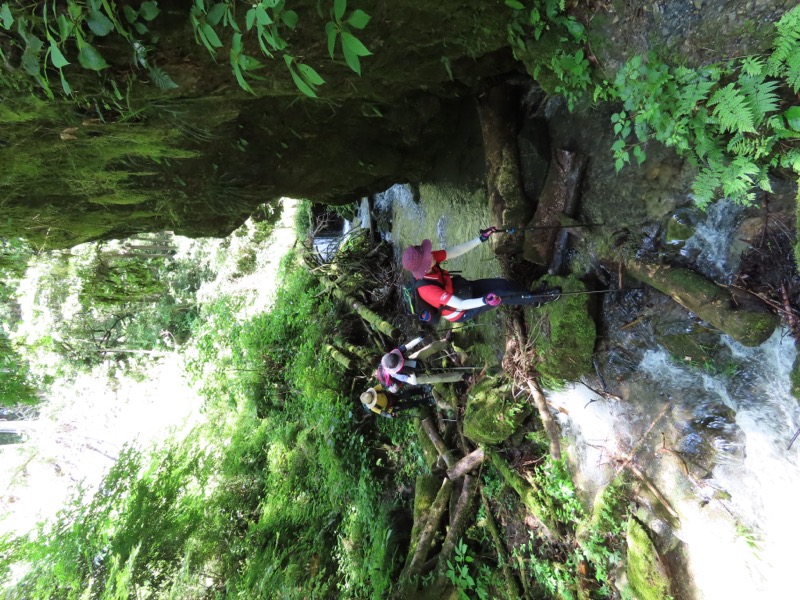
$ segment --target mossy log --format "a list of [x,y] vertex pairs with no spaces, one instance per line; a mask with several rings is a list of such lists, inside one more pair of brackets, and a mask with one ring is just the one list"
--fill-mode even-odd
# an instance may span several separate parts
[[482,488],[479,491],[485,514],[485,524],[493,541],[498,557],[498,563],[501,567],[502,572],[506,583],[506,593],[505,597],[509,600],[518,600],[520,597],[520,589],[514,576],[510,568],[510,559],[508,551],[504,543],[498,526],[491,511],[491,507]]
[[744,346],[758,346],[771,336],[778,324],[778,318],[764,307],[739,296],[734,297],[730,290],[688,269],[659,265],[647,264],[634,261],[626,264],[627,272],[635,278],[670,296],[677,302],[714,327],[719,329]]
[[417,546],[411,561],[407,562],[400,579],[404,589],[401,593],[401,597],[409,597],[410,588],[415,587],[414,579],[418,576],[430,550],[434,535],[438,529],[445,512],[449,504],[453,486],[453,482],[445,477],[434,501],[425,518],[425,525],[420,536]]
[[459,498],[452,516],[450,525],[438,556],[437,567],[438,585],[442,586],[446,584],[446,577],[447,563],[453,556],[457,542],[463,534],[472,515],[476,496],[479,489],[479,480],[475,477],[466,474]]
[[557,520],[552,516],[551,510],[540,502],[538,493],[534,483],[524,478],[511,468],[506,461],[495,452],[486,449],[487,455],[493,465],[499,472],[508,485],[512,487],[519,496],[522,502],[532,515],[538,519],[549,531],[557,531]]
[[410,564],[416,551],[419,540],[426,523],[427,514],[435,499],[440,486],[441,478],[428,474],[423,474],[416,477],[414,501],[414,519],[410,539],[408,552],[405,564]]
[[365,306],[364,304],[352,297],[347,295],[337,288],[331,287],[331,292],[366,321],[371,327],[387,336],[393,340],[398,340],[402,334],[400,330],[385,320],[379,315]]
[[332,358],[346,369],[350,371],[353,367],[353,360],[346,356],[340,349],[330,344],[325,343],[324,346],[325,349]]

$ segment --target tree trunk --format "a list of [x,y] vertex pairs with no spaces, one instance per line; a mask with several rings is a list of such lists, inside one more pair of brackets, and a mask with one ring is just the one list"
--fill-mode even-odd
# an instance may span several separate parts
[[438,453],[442,458],[449,469],[453,468],[456,462],[451,455],[451,450],[447,448],[447,447],[441,438],[431,418],[426,418],[421,422],[421,426],[430,439]]
[[539,385],[533,379],[528,379],[527,382],[530,392],[550,442],[550,451],[551,455],[554,460],[561,460],[560,433],[560,429],[553,419],[543,392]]
[[349,370],[353,370],[353,363],[352,359],[348,358],[343,352],[334,346],[330,344],[324,344],[324,348],[332,358],[346,369]]
[[411,583],[415,576],[419,575],[422,566],[425,562],[433,540],[434,535],[438,529],[450,500],[453,484],[451,480],[445,478],[437,495],[428,513],[425,526],[421,534],[416,550],[412,559],[406,566],[400,578],[406,588],[410,587]]
[[445,575],[447,568],[447,561],[452,558],[456,544],[463,534],[472,515],[472,511],[476,494],[479,488],[479,480],[475,477],[466,474],[464,478],[464,484],[451,520],[451,524],[444,541],[438,559],[437,569],[439,586],[446,583]]
[[379,315],[368,308],[359,301],[345,294],[340,290],[335,287],[331,287],[330,289],[335,296],[344,302],[376,330],[386,335],[393,340],[398,340],[402,334],[400,330],[386,321]]

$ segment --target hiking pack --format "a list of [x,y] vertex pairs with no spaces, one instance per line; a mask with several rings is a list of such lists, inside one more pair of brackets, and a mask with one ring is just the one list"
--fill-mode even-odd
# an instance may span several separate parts
[[433,326],[437,325],[441,317],[439,309],[425,301],[420,295],[418,291],[420,287],[428,285],[438,285],[430,280],[422,279],[418,280],[412,279],[410,283],[402,288],[403,294],[407,308],[410,314],[417,316],[420,320]]

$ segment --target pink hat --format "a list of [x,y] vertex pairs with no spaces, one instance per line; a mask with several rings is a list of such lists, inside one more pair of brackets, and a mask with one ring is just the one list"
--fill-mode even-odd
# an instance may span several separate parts
[[404,358],[399,349],[394,349],[383,356],[381,360],[381,365],[385,372],[392,374],[399,372],[403,368],[404,362]]
[[410,246],[403,252],[402,259],[402,264],[405,269],[410,271],[416,279],[420,279],[430,270],[432,258],[432,254],[431,249],[432,245],[430,239],[424,239],[420,245],[416,246]]

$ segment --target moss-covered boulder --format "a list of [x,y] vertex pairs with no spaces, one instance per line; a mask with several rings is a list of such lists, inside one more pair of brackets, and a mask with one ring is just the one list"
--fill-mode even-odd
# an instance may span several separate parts
[[635,597],[641,600],[666,600],[671,598],[670,591],[670,584],[655,548],[643,527],[634,518],[628,520],[627,537],[627,573],[629,586]]
[[[545,378],[557,382],[576,379],[592,369],[592,358],[596,335],[596,326],[589,312],[589,295],[573,294],[575,295],[562,295],[559,299],[537,308],[526,308],[526,317],[529,327],[529,334],[537,355],[537,369]],[[563,292],[578,292],[586,290],[585,284],[573,277],[552,277],[541,280],[546,286],[560,286]]]
[[497,444],[509,438],[531,412],[531,407],[523,401],[517,400],[513,397],[511,381],[500,377],[487,377],[480,381],[469,393],[463,425],[464,434],[472,441],[483,444]]

